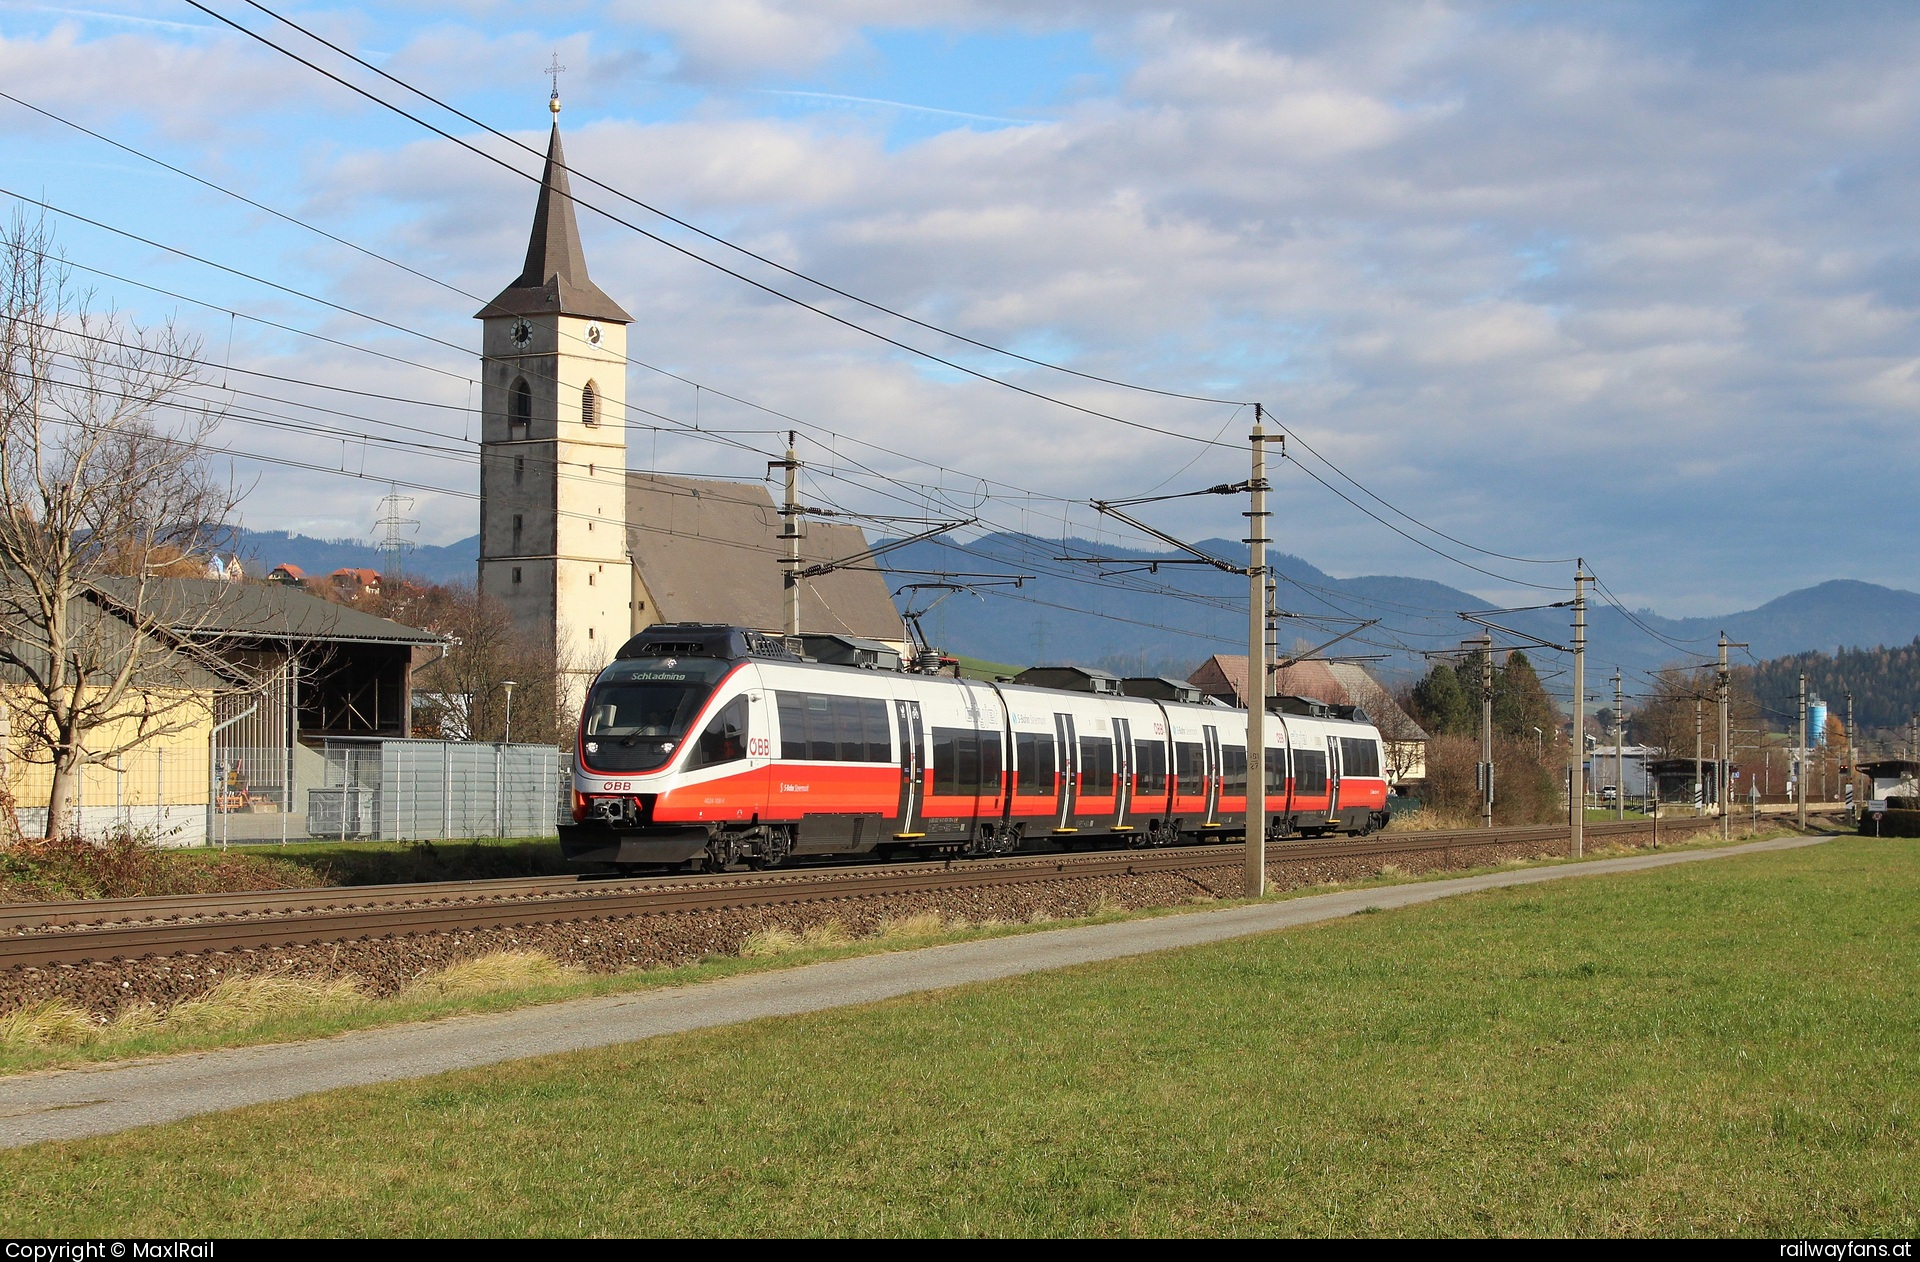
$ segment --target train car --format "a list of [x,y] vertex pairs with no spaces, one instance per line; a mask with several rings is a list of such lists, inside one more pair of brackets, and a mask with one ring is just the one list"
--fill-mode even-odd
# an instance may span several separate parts
[[[772,866],[794,855],[905,852],[990,856],[1035,844],[1152,846],[1246,835],[1245,712],[1230,707],[820,663],[799,658],[784,640],[735,627],[663,623],[634,636],[588,689],[576,743],[572,824],[561,829],[562,851],[570,861],[632,865]],[[1272,715],[1267,763],[1269,836],[1370,831],[1387,819],[1377,730],[1360,714],[1308,702],[1301,712]]]

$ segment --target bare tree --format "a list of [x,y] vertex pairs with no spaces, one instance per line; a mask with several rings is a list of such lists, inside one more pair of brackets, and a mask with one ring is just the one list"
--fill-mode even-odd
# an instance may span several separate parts
[[1365,710],[1381,733],[1385,770],[1389,782],[1396,785],[1424,774],[1428,735],[1412,718],[1401,704],[1385,687],[1368,675],[1358,684],[1348,688],[1350,700]]
[[574,663],[556,657],[553,647],[519,631],[505,607],[468,584],[398,588],[369,600],[368,610],[450,637],[447,653],[415,675],[419,703],[415,732],[453,740],[501,740],[507,735],[507,681],[512,681],[512,734],[518,743],[567,743],[579,716],[568,700],[563,682]]
[[158,737],[189,729],[206,715],[205,659],[179,632],[180,611],[162,574],[203,570],[209,545],[233,509],[233,497],[210,476],[204,442],[219,419],[190,394],[198,380],[197,343],[168,323],[150,329],[93,309],[90,294],[74,292],[43,223],[16,216],[0,237],[0,562],[0,664],[14,677],[13,716],[27,760],[51,763],[47,832],[55,837],[70,828],[79,773]]

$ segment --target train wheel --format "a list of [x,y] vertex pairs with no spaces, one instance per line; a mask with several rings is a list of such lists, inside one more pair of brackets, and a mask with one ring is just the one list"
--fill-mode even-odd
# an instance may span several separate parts
[[705,861],[705,870],[709,872],[725,872],[739,857],[738,845],[732,837],[721,835],[709,840]]

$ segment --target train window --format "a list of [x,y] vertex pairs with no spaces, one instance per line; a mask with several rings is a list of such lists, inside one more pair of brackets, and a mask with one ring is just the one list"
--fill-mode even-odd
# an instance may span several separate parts
[[681,661],[670,667],[659,661],[620,662],[608,669],[594,685],[585,704],[584,756],[592,768],[609,771],[646,771],[663,765],[677,753],[681,741],[730,665],[712,660]]
[[978,795],[997,796],[1001,786],[1000,738],[998,733],[973,730],[935,727],[932,731],[933,747],[933,786],[927,791],[931,794]]
[[813,761],[835,761],[838,756],[838,744],[833,722],[831,699],[825,695],[806,694],[806,725],[809,759]]
[[865,761],[877,763],[888,763],[892,761],[889,717],[889,708],[885,700],[862,697],[859,701],[865,749]]
[[804,761],[808,759],[808,748],[806,734],[806,695],[782,691],[776,694],[781,732],[781,758],[787,761]]
[[1365,738],[1344,738],[1340,739],[1342,771],[1344,776],[1367,777],[1377,777],[1380,773],[1378,746],[1375,741]]
[[1285,794],[1287,773],[1286,752],[1284,748],[1268,747],[1266,751],[1265,770],[1266,789],[1269,796]]
[[1177,776],[1177,793],[1186,796],[1197,796],[1206,793],[1204,781],[1204,747],[1199,742],[1175,742],[1175,768]]
[[932,782],[926,791],[930,794],[956,793],[960,791],[958,780],[958,744],[962,734],[960,729],[935,727],[931,730],[932,758],[931,762]]
[[1135,742],[1135,762],[1137,778],[1137,794],[1143,797],[1165,795],[1167,788],[1167,776],[1166,750],[1163,743],[1158,741]]
[[1108,797],[1112,795],[1114,783],[1114,749],[1111,739],[1096,737],[1082,737],[1081,742],[1081,793],[1091,797]]
[[865,739],[863,727],[864,718],[860,698],[834,696],[829,699],[834,719],[838,761],[865,761]]
[[1229,745],[1222,745],[1221,750],[1223,782],[1222,793],[1227,796],[1245,796],[1248,786],[1246,747]]
[[978,733],[969,729],[963,733],[958,743],[958,754],[954,782],[961,792],[972,794],[977,793],[980,781],[980,757]]
[[1053,735],[1025,732],[1015,733],[1015,744],[1017,767],[1016,794],[1022,796],[1052,796],[1055,792],[1055,748]]
[[743,694],[729,703],[703,729],[687,764],[688,770],[734,761],[745,757],[748,700]]
[[838,761],[887,763],[892,760],[888,724],[888,707],[884,700],[787,692],[775,693],[781,729],[781,758],[790,761]]
[[1293,753],[1295,789],[1296,793],[1309,796],[1321,795],[1328,791],[1328,768],[1327,755],[1324,751],[1301,749]]

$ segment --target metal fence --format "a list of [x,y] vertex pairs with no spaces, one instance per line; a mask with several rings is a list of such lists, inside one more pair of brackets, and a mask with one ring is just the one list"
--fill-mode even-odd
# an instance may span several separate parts
[[[200,845],[206,838],[209,774],[205,749],[153,747],[131,750],[104,763],[88,764],[75,779],[72,826],[85,836],[100,837],[122,829],[141,834],[164,846]],[[7,765],[7,785],[16,802],[16,813],[23,835],[36,836],[46,833],[46,804],[53,774],[50,765],[11,760]]]
[[489,837],[555,837],[570,785],[566,759],[551,746],[539,745],[388,739],[384,740],[328,740],[321,749],[322,782],[306,789],[305,827],[311,836],[392,840]]
[[[97,839],[126,828],[167,846],[321,840],[425,840],[486,837],[554,837],[569,811],[570,760],[551,746],[402,739],[368,739],[286,747],[228,745],[131,751],[108,764],[89,766],[78,779],[72,824],[83,836]],[[50,769],[15,761],[6,771],[23,835],[44,835]]]

